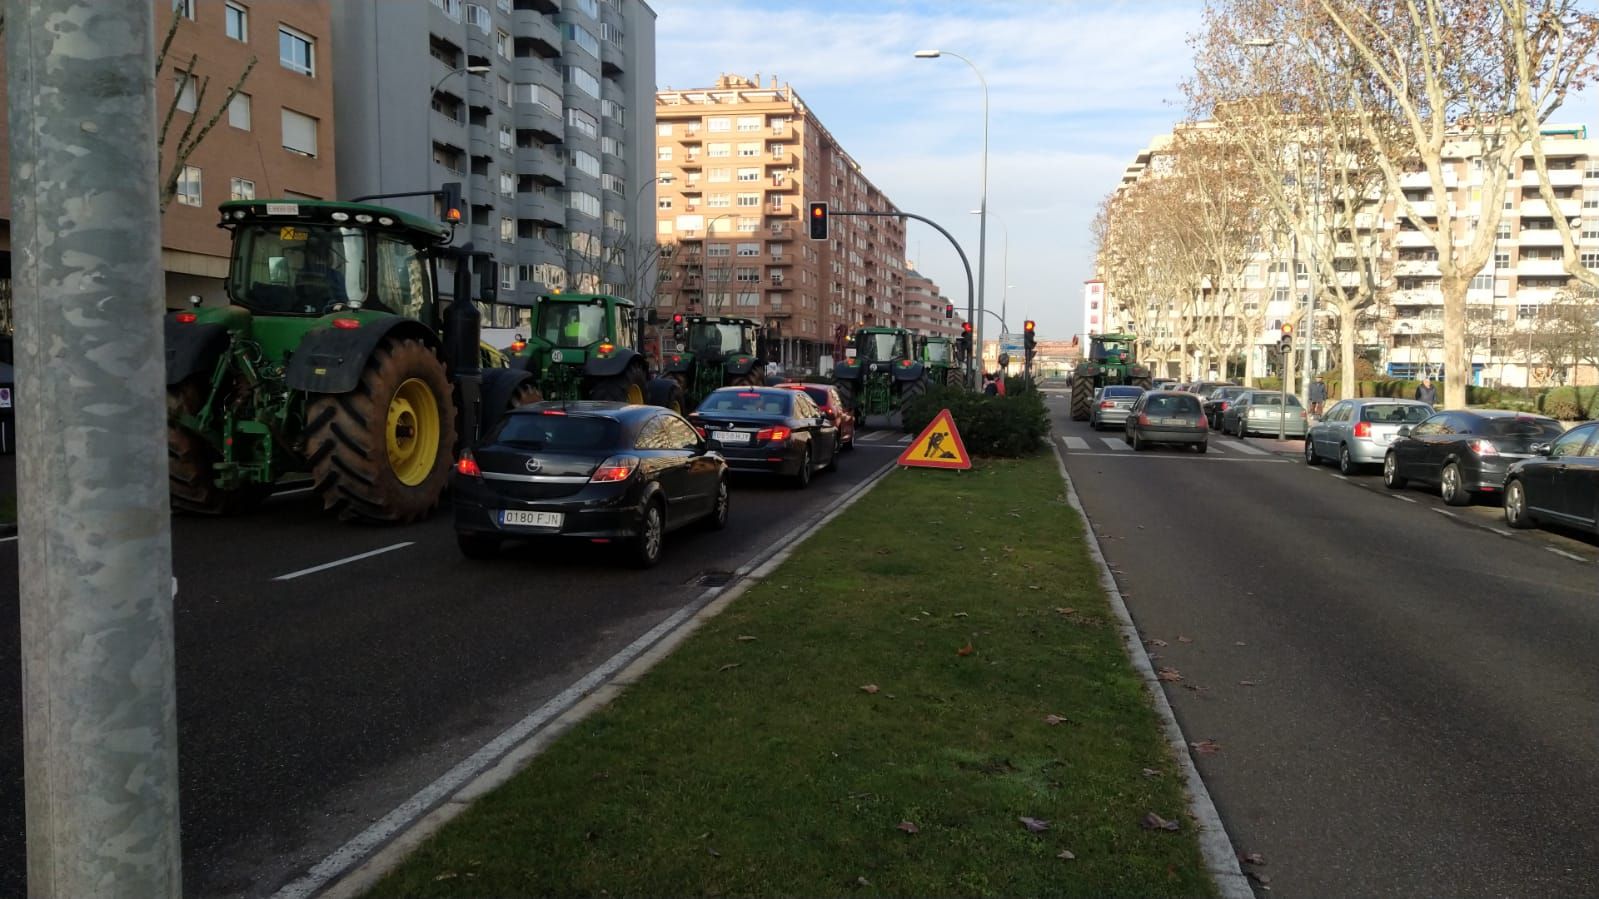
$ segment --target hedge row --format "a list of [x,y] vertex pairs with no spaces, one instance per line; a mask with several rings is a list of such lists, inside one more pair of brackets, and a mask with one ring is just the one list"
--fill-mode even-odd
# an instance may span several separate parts
[[1012,390],[1007,383],[1008,396],[990,396],[957,388],[934,387],[902,408],[902,425],[907,432],[920,433],[942,409],[949,408],[966,450],[973,456],[1022,457],[1038,452],[1050,431],[1049,417],[1041,392],[1034,390]]

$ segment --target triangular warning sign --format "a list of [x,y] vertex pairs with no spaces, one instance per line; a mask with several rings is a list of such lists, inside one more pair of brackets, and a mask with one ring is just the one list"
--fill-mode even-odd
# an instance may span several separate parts
[[954,424],[950,411],[946,408],[941,411],[905,450],[896,463],[901,466],[955,469],[971,469],[971,461]]

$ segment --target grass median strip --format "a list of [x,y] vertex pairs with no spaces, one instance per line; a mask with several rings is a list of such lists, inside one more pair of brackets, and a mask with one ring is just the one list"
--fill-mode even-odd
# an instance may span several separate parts
[[[373,896],[599,894],[1210,895],[1215,889],[1205,874],[1180,781],[1140,682],[1127,660],[1051,454],[1028,459],[983,461],[972,472],[897,471],[610,704],[562,736],[526,770],[446,826],[371,891]],[[1175,832],[1150,825],[1159,818],[1178,824]]]

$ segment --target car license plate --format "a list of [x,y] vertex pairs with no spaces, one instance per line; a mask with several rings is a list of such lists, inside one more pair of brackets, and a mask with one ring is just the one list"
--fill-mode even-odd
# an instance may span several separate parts
[[751,434],[747,432],[731,431],[716,431],[712,433],[712,438],[718,440],[724,444],[748,444],[751,440]]
[[547,528],[560,528],[564,519],[564,513],[537,512],[533,511],[504,510],[501,513],[501,524],[509,526],[521,526]]

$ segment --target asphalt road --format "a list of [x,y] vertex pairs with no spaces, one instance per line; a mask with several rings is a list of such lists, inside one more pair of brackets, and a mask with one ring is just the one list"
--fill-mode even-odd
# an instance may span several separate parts
[[[355,527],[331,521],[308,491],[278,496],[255,515],[229,520],[175,519],[174,572],[180,583],[175,616],[185,894],[195,897],[268,895],[705,590],[702,578],[733,571],[809,516],[852,490],[901,450],[898,432],[880,431],[857,439],[857,451],[843,455],[837,472],[819,475],[805,492],[756,478],[735,480],[729,530],[669,534],[662,564],[646,573],[620,566],[606,547],[563,543],[510,551],[494,562],[470,562],[458,555],[447,515],[405,528]],[[25,895],[25,866],[16,543],[0,543],[0,895]],[[411,544],[288,579],[282,576],[404,543]]]
[[1599,539],[1506,530],[1493,506],[1453,510],[1418,489],[1391,496],[1375,474],[1343,479],[1331,468],[1309,468],[1299,456],[1262,453],[1272,442],[1217,440],[1207,458],[1166,448],[1141,454],[1120,449],[1068,417],[1065,399],[1051,399],[1057,436],[1069,445],[1066,464],[1156,666],[1175,668],[1183,679],[1164,686],[1189,741],[1216,740],[1221,750],[1195,759],[1237,849],[1264,855],[1272,896],[1385,895],[1592,895],[1599,891],[1599,829],[1591,810],[1599,785],[1599,662],[1592,643],[1599,628]]

